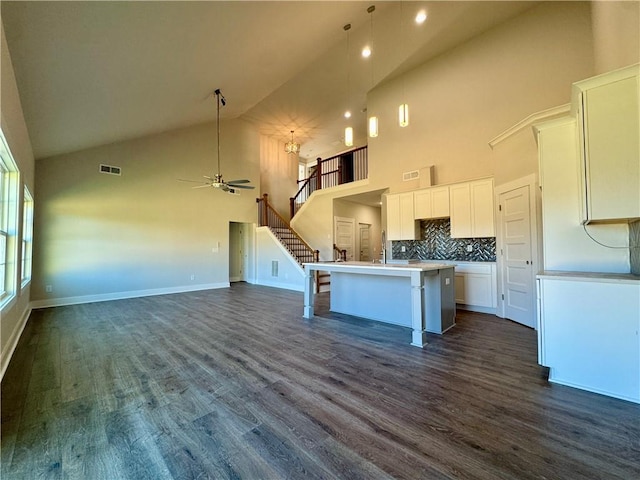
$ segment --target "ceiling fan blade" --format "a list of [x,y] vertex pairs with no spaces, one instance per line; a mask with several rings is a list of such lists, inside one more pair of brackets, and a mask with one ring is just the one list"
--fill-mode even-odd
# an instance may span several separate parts
[[240,185],[229,183],[227,185],[232,188],[237,189],[235,188],[244,189],[252,189],[256,188],[254,186],[246,185]]
[[201,188],[212,187],[212,185],[210,184],[201,184],[203,185],[199,185],[191,187],[193,189]]
[[232,184],[241,184],[250,183],[250,180],[246,179],[243,179],[239,180],[232,180],[225,183]]

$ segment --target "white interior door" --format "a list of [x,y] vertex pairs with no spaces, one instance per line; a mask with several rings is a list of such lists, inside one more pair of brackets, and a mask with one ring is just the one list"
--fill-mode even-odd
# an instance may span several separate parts
[[360,252],[359,259],[361,261],[371,261],[370,246],[370,229],[371,225],[360,223],[359,226]]
[[354,260],[355,240],[355,220],[352,218],[334,217],[334,237],[336,246],[341,250],[346,250],[346,259],[350,261]]
[[501,249],[502,287],[505,317],[535,329],[534,283],[533,274],[531,228],[531,202],[529,186],[522,187],[499,194],[499,218],[501,241]]

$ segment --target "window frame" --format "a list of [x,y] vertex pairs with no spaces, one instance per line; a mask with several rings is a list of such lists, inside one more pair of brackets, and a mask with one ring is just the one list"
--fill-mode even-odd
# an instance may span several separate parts
[[25,287],[31,280],[32,276],[32,267],[33,239],[34,217],[34,200],[27,186],[24,184],[23,193],[23,211],[22,215],[21,250],[21,287]]
[[6,307],[16,296],[18,288],[17,268],[18,254],[18,236],[19,214],[18,210],[19,200],[19,190],[20,178],[19,171],[8,146],[4,133],[0,128],[0,234],[2,249],[0,253],[0,309]]

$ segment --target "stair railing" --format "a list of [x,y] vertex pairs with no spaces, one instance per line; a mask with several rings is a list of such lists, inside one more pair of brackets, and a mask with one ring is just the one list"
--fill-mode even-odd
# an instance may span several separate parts
[[346,261],[347,259],[346,255],[347,251],[344,249],[339,249],[339,247],[335,244],[333,244],[334,255],[338,254],[337,255],[338,261]]
[[297,182],[302,184],[295,196],[290,198],[290,218],[293,218],[302,205],[311,195],[314,191],[368,178],[368,171],[367,146],[363,146],[325,159],[317,158],[317,163],[315,169],[308,178]]
[[288,221],[283,218],[271,205],[268,200],[268,194],[265,193],[261,198],[257,198],[256,201],[258,204],[258,220],[259,226],[267,226],[279,237],[276,232],[277,229],[285,229],[299,241],[304,246],[306,250],[305,254],[301,255],[289,250],[296,258],[297,262],[301,264],[306,261],[319,262],[319,250],[315,250],[304,241],[291,227]]

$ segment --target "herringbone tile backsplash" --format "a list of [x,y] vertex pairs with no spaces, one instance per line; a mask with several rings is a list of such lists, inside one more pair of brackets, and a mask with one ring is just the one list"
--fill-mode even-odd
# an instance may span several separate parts
[[[392,241],[392,259],[401,259],[440,260],[470,261],[482,261],[491,262],[496,261],[496,242],[494,237],[488,238],[467,238],[463,239],[451,238],[450,233],[450,219],[423,220],[420,222],[421,240],[411,241]],[[472,246],[472,252],[467,251],[468,244]],[[401,252],[404,245],[405,251]]]

